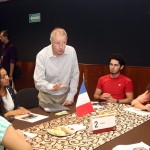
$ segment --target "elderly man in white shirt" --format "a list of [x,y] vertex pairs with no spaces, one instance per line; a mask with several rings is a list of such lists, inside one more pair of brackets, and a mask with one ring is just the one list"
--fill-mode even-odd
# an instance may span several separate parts
[[74,101],[74,97],[77,91],[78,84],[79,80],[79,71],[78,62],[75,49],[71,46],[67,45],[67,34],[65,30],[61,28],[55,28],[51,33],[50,38],[51,44],[48,46],[44,48],[37,54],[36,59],[36,64],[34,72],[34,78],[35,86],[39,91],[38,97],[39,99],[39,104],[46,103],[59,103],[65,105],[71,105]]

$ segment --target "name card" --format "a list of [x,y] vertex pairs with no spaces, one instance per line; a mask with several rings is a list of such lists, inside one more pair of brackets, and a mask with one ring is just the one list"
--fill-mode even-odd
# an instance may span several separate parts
[[91,119],[91,128],[94,134],[99,133],[112,131],[116,130],[116,123],[115,114],[102,114],[104,115],[92,116]]

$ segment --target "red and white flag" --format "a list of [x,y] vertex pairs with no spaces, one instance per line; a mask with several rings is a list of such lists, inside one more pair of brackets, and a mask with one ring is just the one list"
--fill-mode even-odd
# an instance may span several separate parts
[[91,112],[94,112],[94,110],[90,100],[84,84],[84,81],[81,86],[79,94],[77,99],[76,108],[76,113],[78,117],[81,117]]

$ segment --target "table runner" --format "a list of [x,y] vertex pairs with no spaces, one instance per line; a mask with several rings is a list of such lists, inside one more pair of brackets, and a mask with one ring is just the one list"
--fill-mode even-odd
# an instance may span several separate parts
[[[124,108],[131,107],[130,105],[122,104],[113,104],[111,103],[107,105],[100,109],[96,109],[95,113],[85,115],[85,116],[78,118],[75,113],[60,117],[60,118],[49,121],[35,126],[27,129],[25,131],[38,134],[38,136],[32,139],[29,139],[28,142],[32,144],[34,150],[86,150],[92,150],[109,141],[127,132],[128,131],[150,119],[150,116],[141,116],[134,113],[128,112],[130,111],[125,111]],[[116,111],[116,127],[117,127],[115,131],[106,132],[102,133],[94,134],[89,130],[90,121],[90,117],[93,115],[98,115],[97,112],[102,110],[106,110],[112,112]],[[65,125],[69,125],[72,124],[81,124],[87,126],[86,130],[80,131],[78,131],[74,134],[69,136],[63,137],[58,137],[50,135],[47,131],[49,129],[54,128],[58,126]]]

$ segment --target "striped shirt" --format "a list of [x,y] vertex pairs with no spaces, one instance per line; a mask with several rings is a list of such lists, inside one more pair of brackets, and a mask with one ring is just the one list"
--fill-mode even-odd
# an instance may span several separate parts
[[0,150],[3,150],[4,148],[4,146],[2,146],[2,141],[5,134],[6,130],[11,123],[10,124],[7,120],[0,116]]
[[[49,45],[41,50],[37,55],[36,60],[36,64],[34,72],[34,79],[36,88],[40,91],[48,93],[54,95],[61,95],[65,93],[68,93],[66,100],[68,100],[73,101],[74,97],[75,93],[76,95],[78,85],[79,77],[79,71],[78,62],[75,49],[73,47],[66,45],[64,53],[62,55],[58,56],[53,55],[52,46],[53,45]],[[53,86],[53,85],[57,83],[60,83],[67,86],[68,87],[54,92],[50,90]]]

